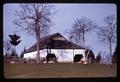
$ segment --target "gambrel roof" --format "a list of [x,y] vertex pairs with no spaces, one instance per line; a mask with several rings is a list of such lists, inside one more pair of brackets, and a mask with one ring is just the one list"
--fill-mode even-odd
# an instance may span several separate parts
[[[42,37],[40,40],[40,47],[41,51],[43,49],[85,49],[76,44],[69,41],[59,33],[54,33],[56,34],[49,35],[45,37]],[[37,44],[36,43],[25,52],[27,53],[32,52],[37,50],[36,47],[37,49]]]

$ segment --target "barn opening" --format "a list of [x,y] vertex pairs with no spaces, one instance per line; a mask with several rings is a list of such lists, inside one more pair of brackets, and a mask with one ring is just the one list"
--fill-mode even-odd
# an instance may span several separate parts
[[80,62],[80,61],[83,57],[83,55],[81,54],[76,54],[74,57],[74,62]]
[[56,58],[55,54],[51,53],[48,53],[46,57],[47,61],[47,62],[52,61],[53,62],[57,62],[57,56]]

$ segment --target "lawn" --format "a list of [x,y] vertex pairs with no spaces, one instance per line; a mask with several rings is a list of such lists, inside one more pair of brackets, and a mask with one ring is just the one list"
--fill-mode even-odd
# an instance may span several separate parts
[[98,64],[88,64],[88,65],[73,63],[75,64],[69,63],[53,63],[51,64],[4,64],[4,77],[7,78],[72,78],[76,77],[74,78],[93,77],[116,77],[117,75],[117,69],[116,65],[111,65],[113,66],[108,65]]

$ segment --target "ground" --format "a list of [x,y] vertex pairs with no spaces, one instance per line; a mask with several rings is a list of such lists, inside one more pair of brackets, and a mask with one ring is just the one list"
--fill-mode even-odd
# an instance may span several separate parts
[[48,63],[50,64],[4,64],[4,77],[7,78],[72,78],[76,77],[74,78],[92,77],[116,77],[117,75],[117,70],[116,65],[111,65],[113,66],[108,65],[98,64],[87,64],[87,65],[75,63],[74,64],[70,63],[50,63],[52,64]]

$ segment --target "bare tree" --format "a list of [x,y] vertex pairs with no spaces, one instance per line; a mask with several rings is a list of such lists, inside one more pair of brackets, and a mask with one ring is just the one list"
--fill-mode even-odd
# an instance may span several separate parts
[[116,20],[114,15],[111,15],[106,17],[105,16],[104,21],[105,25],[103,27],[99,27],[97,32],[98,36],[98,38],[99,38],[101,42],[107,42],[109,45],[109,50],[110,58],[110,62],[111,64],[112,52],[112,43],[115,43],[116,41]]
[[118,47],[116,47],[114,52],[112,56],[112,60],[111,60],[113,64],[116,63],[117,63],[117,49],[116,48]]
[[4,40],[4,49],[5,55],[9,55],[9,57],[12,49],[12,46],[9,41],[10,40],[6,40],[5,42]]
[[81,33],[80,35],[76,33],[74,32],[76,32],[74,28],[72,28],[68,30],[65,30],[65,34],[69,35],[68,36],[68,40],[71,42],[75,43],[79,45],[81,45]]
[[21,52],[20,57],[20,58],[24,58],[24,55],[26,51],[26,48],[24,46],[24,50]]
[[40,40],[41,36],[42,36],[48,33],[49,32],[49,28],[52,24],[51,21],[52,23],[51,18],[51,14],[53,14],[49,11],[52,9],[53,5],[45,4],[38,4],[35,3],[31,4],[21,4],[20,7],[21,9],[17,11],[16,12],[16,16],[19,18],[15,20],[14,23],[16,25],[19,27],[21,27],[21,30],[25,30],[27,32],[31,34],[35,34],[37,43],[37,55],[36,59],[39,64],[40,60],[40,51],[39,53],[40,47]]
[[72,27],[68,32],[69,36],[70,39],[75,41],[77,43],[81,43],[81,39],[82,39],[83,45],[84,48],[85,46],[85,33],[89,32],[95,28],[96,26],[97,28],[96,22],[95,24],[92,20],[85,17],[81,17],[80,19],[75,20],[75,21]]
[[102,59],[101,52],[99,52],[96,58],[96,62],[99,64],[103,63],[102,62]]

